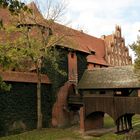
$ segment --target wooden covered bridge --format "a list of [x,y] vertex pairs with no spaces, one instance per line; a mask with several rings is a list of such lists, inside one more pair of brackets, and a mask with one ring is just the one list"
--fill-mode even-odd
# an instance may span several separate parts
[[73,108],[77,107],[76,106],[80,108],[80,128],[85,131],[103,127],[103,122],[104,114],[107,113],[114,121],[116,125],[117,131],[117,132],[126,131],[132,129],[132,116],[135,114],[140,114],[140,97],[138,96],[138,92],[140,88],[140,74],[139,72],[134,70],[135,69],[131,66],[126,66],[122,67],[118,67],[102,68],[103,69],[97,68],[93,70],[86,70],[83,76],[78,85],[79,92],[81,96],[73,96],[69,95],[68,102],[69,107]]

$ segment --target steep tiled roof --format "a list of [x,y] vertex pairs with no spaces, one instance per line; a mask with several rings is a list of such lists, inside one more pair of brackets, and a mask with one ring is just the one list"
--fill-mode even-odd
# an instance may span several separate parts
[[93,56],[91,60],[90,58],[90,63],[93,59],[93,61],[99,64],[106,64],[105,59],[104,61],[105,51],[105,45],[103,40],[99,38],[94,37],[83,32],[76,30],[73,29],[65,26],[58,23],[50,24],[46,23],[48,22],[46,19],[44,23],[44,19],[38,10],[35,4],[33,3],[31,3],[29,7],[35,11],[35,16],[36,14],[39,18],[40,17],[39,23],[43,24],[45,27],[46,25],[50,26],[51,29],[52,27],[53,33],[54,33],[60,37],[62,36],[63,38],[58,44],[68,48],[74,49],[75,50],[84,52],[90,54],[91,52],[95,52],[94,58]]
[[40,12],[35,3],[33,2],[32,2],[26,6],[29,6],[27,7],[31,9],[32,14],[30,13],[24,12],[22,16],[22,12],[21,15],[21,19],[23,15],[24,21],[23,19],[23,23],[30,24],[38,24],[42,25],[45,24],[46,26],[46,23],[44,22],[46,22],[43,16]]
[[0,21],[2,19],[5,26],[10,24],[11,19],[12,19],[10,15],[10,11],[9,13],[8,9],[4,9],[0,7]]
[[104,58],[102,57],[101,57],[94,55],[89,55],[87,56],[87,60],[89,63],[100,64],[105,66],[109,66],[108,65]]
[[92,36],[77,30],[67,27],[63,25],[61,25],[57,23],[55,23],[53,27],[54,31],[58,34],[64,35],[65,37],[63,38],[67,40],[61,43],[65,45],[63,46],[67,46],[68,41],[70,41],[71,44],[68,44],[68,47],[72,47],[77,50],[89,53],[90,54],[92,52],[96,52],[96,55],[102,57],[105,55],[105,50],[104,41],[102,39],[98,38]]
[[16,23],[18,22],[18,18],[20,18],[22,22],[23,21],[24,23],[31,24],[36,24],[36,23],[40,24],[43,23],[41,24],[45,23],[45,19],[44,18],[36,6],[34,2],[32,2],[28,5],[27,6],[32,10],[30,11],[34,14],[29,13],[31,12],[26,13],[28,12],[21,12],[19,17],[15,15],[10,16],[12,15],[11,14],[7,8],[4,8],[0,7],[0,19],[2,19],[5,26],[6,25],[10,25],[14,23],[14,22]]
[[[7,71],[5,72],[0,71],[0,75],[4,81],[16,82],[20,82],[33,83],[37,83],[37,75],[36,73],[22,72]],[[47,75],[42,74],[41,77],[41,83],[48,84],[50,84],[51,83]]]
[[137,71],[135,71],[133,66],[122,66],[120,67],[99,68],[94,68],[94,70],[86,70],[78,85],[78,88],[81,89],[110,89],[127,88],[140,88],[140,73]]
[[[45,20],[34,3],[32,3],[27,6],[30,8],[31,8],[34,14],[32,15],[28,14],[24,14],[27,16],[25,16],[26,18],[23,23],[30,24],[40,24],[46,26],[48,26],[52,28],[54,34],[60,37],[62,36],[63,38],[58,43],[58,45],[62,45],[64,47],[70,48],[79,51],[84,52],[90,54],[91,52],[95,52],[95,56],[89,59],[88,59],[91,63],[92,59],[93,61],[100,64],[105,63],[104,57],[105,55],[105,45],[103,40],[99,38],[94,37],[85,33],[81,32],[57,23],[50,24],[47,20]],[[11,20],[9,15],[10,15],[7,9],[0,9],[0,17],[2,17],[3,18],[5,22],[9,23],[10,21]],[[22,14],[21,17],[22,19]],[[36,18],[35,20],[33,19]]]

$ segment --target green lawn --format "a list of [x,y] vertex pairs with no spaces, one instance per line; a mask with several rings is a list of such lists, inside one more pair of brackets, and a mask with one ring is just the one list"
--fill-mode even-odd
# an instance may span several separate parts
[[105,114],[104,121],[104,127],[106,128],[110,128],[115,127],[114,121],[113,120],[110,116],[106,115]]
[[71,129],[56,129],[52,128],[50,129],[46,129],[39,131],[35,130],[30,132],[26,132],[21,134],[10,136],[0,138],[0,140],[86,140],[84,139],[89,140],[110,140],[111,137],[111,140],[118,140],[123,137],[122,136],[118,136],[114,134],[110,133],[102,136],[100,137],[83,136],[83,135],[78,132],[70,130]]
[[66,138],[76,139],[80,139],[80,137],[78,133],[73,132],[69,130],[59,129],[49,128],[51,129],[44,129],[40,131],[35,130],[33,131],[27,132],[20,134],[11,136],[5,137],[0,138],[0,140],[62,140]]
[[140,115],[136,115],[133,117],[133,121],[132,121],[134,129],[136,130],[140,130]]
[[[40,131],[36,130],[30,131],[31,132],[26,132],[21,134],[4,137],[1,137],[0,140],[127,140],[124,138],[129,137],[131,137],[132,138],[128,140],[134,140],[135,134],[139,135],[136,137],[140,137],[140,125],[139,123],[140,119],[140,115],[135,115],[135,117],[133,117],[134,131],[138,130],[137,131],[137,133],[133,134],[130,133],[129,135],[123,134],[125,135],[117,135],[111,132],[110,132],[99,137],[85,136],[79,132],[78,128],[72,127],[73,128],[60,129],[52,128],[48,129],[44,129]],[[114,127],[113,120],[108,116],[106,116],[105,119],[105,128],[109,128]]]

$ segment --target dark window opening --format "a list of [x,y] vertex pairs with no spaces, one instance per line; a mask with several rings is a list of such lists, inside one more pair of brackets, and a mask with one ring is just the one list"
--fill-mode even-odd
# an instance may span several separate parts
[[100,94],[105,94],[105,91],[100,91]]
[[74,58],[74,53],[71,53],[71,58]]
[[90,52],[93,56],[94,54],[95,56],[96,52],[91,50]]

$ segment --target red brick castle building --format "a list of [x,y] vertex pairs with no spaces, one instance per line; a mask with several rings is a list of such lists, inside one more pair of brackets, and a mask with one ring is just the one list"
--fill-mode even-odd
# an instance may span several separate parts
[[[64,126],[68,124],[74,119],[75,113],[76,112],[68,112],[66,106],[67,108],[67,100],[68,94],[71,94],[77,83],[80,79],[85,69],[94,69],[94,67],[98,67],[103,68],[101,67],[118,66],[131,65],[132,63],[132,59],[129,55],[129,51],[127,47],[125,45],[125,40],[122,36],[121,29],[119,26],[116,26],[115,31],[113,34],[106,36],[105,35],[100,38],[95,37],[87,34],[83,32],[66,27],[57,23],[53,23],[55,24],[51,26],[52,30],[52,34],[53,33],[59,36],[60,35],[65,35],[69,33],[71,33],[70,37],[69,35],[64,38],[62,42],[60,41],[56,46],[60,52],[64,52],[66,58],[65,61],[66,63],[62,65],[68,74],[65,81],[60,85],[59,84],[59,89],[56,94],[57,96],[56,101],[53,106],[52,113],[52,125],[55,126]],[[36,83],[36,77],[34,74],[34,80],[27,79],[30,77],[30,73],[27,74],[22,72],[10,72],[10,70],[8,75],[3,74],[5,73],[0,73],[3,78],[4,81],[13,83],[17,82],[28,83]],[[38,18],[37,23],[33,21],[27,17],[27,23],[24,23],[27,24],[28,23],[42,25],[48,21],[43,18],[43,17],[39,11],[34,3],[30,3],[30,8],[32,8],[34,13]],[[0,17],[6,25],[10,24],[12,18],[11,17],[7,9],[1,9],[0,7]],[[48,85],[53,84],[55,83],[51,82],[50,81],[51,77],[42,75],[44,78],[43,84],[44,83]],[[0,31],[0,43],[2,43],[4,39],[3,31]],[[20,77],[17,75],[21,75],[24,77],[25,74],[25,78]],[[51,94],[48,90],[46,94]],[[44,122],[46,122],[47,116],[45,119],[44,117]],[[21,116],[17,118],[24,117],[22,116]]]

